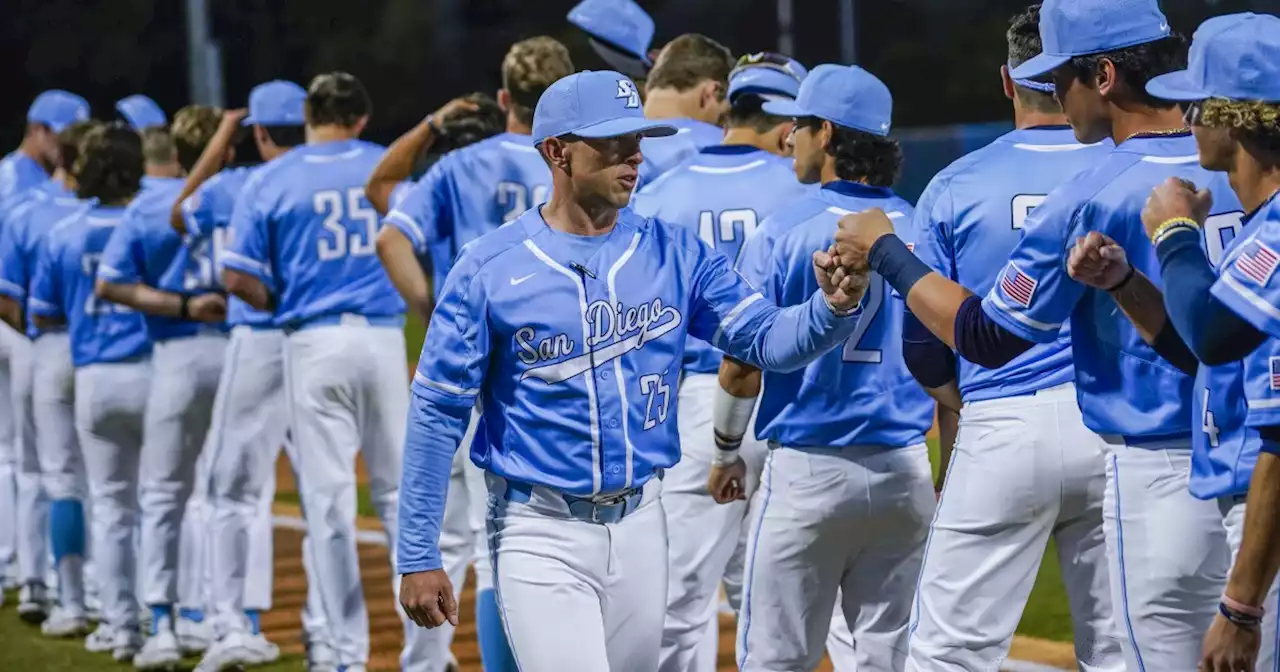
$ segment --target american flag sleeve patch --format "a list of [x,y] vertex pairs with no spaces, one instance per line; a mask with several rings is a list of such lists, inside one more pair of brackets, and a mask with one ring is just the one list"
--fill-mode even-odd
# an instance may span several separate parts
[[1262,242],[1255,240],[1239,255],[1234,263],[1235,268],[1243,275],[1264,287],[1280,265],[1280,255]]
[[1280,357],[1273,356],[1269,358],[1269,386],[1272,391],[1280,391]]
[[1004,293],[1011,301],[1024,308],[1029,308],[1036,290],[1038,282],[1020,269],[1015,264],[1010,263],[1000,278],[1000,286]]

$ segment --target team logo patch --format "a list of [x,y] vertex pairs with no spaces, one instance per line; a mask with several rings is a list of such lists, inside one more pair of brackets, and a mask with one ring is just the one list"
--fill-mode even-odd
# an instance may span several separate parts
[[1280,391],[1280,356],[1274,356],[1269,358],[1269,386],[1272,391]]
[[1262,242],[1255,240],[1250,242],[1248,248],[1241,252],[1234,263],[1235,268],[1242,274],[1260,285],[1266,285],[1272,276],[1280,265],[1280,255]]
[[1029,308],[1038,285],[1037,281],[1022,271],[1014,264],[1010,263],[1000,279],[1000,286],[1006,295],[1015,303],[1024,308]]
[[617,83],[617,90],[616,99],[626,99],[625,107],[630,109],[640,107],[640,98],[633,82],[628,79],[620,79]]

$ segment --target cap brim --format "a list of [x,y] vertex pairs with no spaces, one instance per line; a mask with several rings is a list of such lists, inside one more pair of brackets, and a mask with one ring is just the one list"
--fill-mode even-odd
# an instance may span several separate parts
[[607,138],[638,133],[644,137],[667,137],[677,133],[677,127],[637,117],[626,117],[601,122],[584,127],[571,132],[572,135],[584,138]]
[[810,112],[801,107],[795,100],[777,100],[765,102],[762,106],[763,111],[772,115],[786,117],[800,117],[811,116]]
[[1194,85],[1191,81],[1188,71],[1183,70],[1169,73],[1155,77],[1148,81],[1146,85],[1146,91],[1151,95],[1160,99],[1174,101],[1193,101],[1202,100],[1212,97],[1209,93],[1201,88]]
[[1014,79],[1028,79],[1040,76],[1048,73],[1071,60],[1071,56],[1057,55],[1042,53],[1011,69],[1010,76]]

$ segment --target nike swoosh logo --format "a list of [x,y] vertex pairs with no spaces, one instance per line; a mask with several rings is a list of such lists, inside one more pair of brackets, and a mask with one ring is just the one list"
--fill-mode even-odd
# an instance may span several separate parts
[[537,273],[531,273],[531,274],[518,278],[510,278],[510,286],[515,286],[520,284],[533,277]]
[[597,368],[631,351],[640,349],[647,343],[658,339],[676,329],[683,320],[677,311],[671,310],[671,319],[653,329],[639,332],[623,340],[581,355],[556,363],[527,370],[522,374],[521,379],[536,378],[550,384],[562,382],[591,369],[593,360]]

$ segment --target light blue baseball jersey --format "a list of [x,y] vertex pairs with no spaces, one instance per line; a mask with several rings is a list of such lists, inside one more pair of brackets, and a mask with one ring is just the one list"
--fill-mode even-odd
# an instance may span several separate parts
[[[229,227],[235,205],[250,175],[268,164],[262,164],[253,168],[231,168],[222,171],[204,183],[182,203],[182,210],[186,233],[183,240],[188,250],[189,259],[195,260],[198,265],[188,271],[202,280],[208,274],[210,287],[221,289],[221,266],[230,231]],[[227,326],[247,325],[255,327],[268,327],[274,325],[274,314],[256,310],[235,295],[228,295],[227,300]],[[207,268],[198,264],[207,264]]]
[[729,259],[699,240],[693,230],[621,210],[614,230],[588,248],[551,229],[536,208],[466,248],[454,267],[433,317],[412,387],[416,401],[467,410],[481,397],[486,442],[472,447],[473,462],[506,478],[581,496],[641,486],[659,470],[675,465],[680,455],[676,422],[677,390],[686,335],[693,334],[760,368],[798,368],[849,335],[857,320],[835,317],[819,293],[803,305],[781,311],[733,271]]
[[1242,210],[1224,175],[1200,168],[1195,140],[1188,133],[1171,136],[1137,137],[1120,144],[1094,167],[1057,188],[1027,216],[1024,235],[982,305],[988,317],[1025,340],[1052,344],[1069,318],[1078,397],[1086,426],[1099,434],[1118,435],[1131,445],[1164,446],[1163,441],[1188,438],[1191,430],[1193,379],[1165,361],[1143,341],[1106,292],[1087,288],[1068,277],[1065,259],[1076,238],[1095,230],[1114,239],[1125,249],[1131,263],[1159,286],[1159,263],[1142,226],[1140,213],[1153,187],[1174,175],[1211,189],[1215,199],[1209,229],[1238,225]]
[[[902,357],[902,330],[905,302],[875,273],[860,307],[858,326],[842,347],[828,352],[801,370],[789,372],[765,371],[764,386],[756,421],[756,437],[792,447],[880,446],[894,448],[922,443],[933,418],[934,402],[914,380]],[[812,267],[812,252],[830,247],[841,216],[877,207],[888,213],[903,240],[911,244],[913,207],[890,190],[846,181],[826,183],[816,195],[785,205],[763,222],[758,233],[745,244],[738,270],[772,302],[784,307],[802,303],[819,288]]]
[[453,151],[440,158],[398,201],[386,218],[386,223],[399,229],[412,243],[419,256],[430,254],[434,272],[433,287],[438,298],[449,269],[462,247],[506,222],[513,220],[528,209],[546,201],[551,182],[550,171],[532,141],[531,136],[506,132]]
[[124,224],[125,208],[91,206],[62,221],[50,233],[36,267],[29,302],[30,309],[37,315],[66,319],[70,336],[73,364],[78,367],[99,363],[119,362],[149,356],[151,344],[142,315],[128,307],[97,299],[94,290],[99,261],[114,231]]
[[345,140],[300,146],[255,172],[244,188],[233,215],[231,240],[223,256],[224,267],[257,276],[275,291],[277,324],[292,329],[347,314],[369,317],[400,317],[406,308],[375,255],[375,243],[381,219],[365,197],[364,186],[385,148],[359,140]]
[[638,170],[637,189],[642,188],[702,149],[709,146],[721,144],[724,133],[724,128],[696,120],[687,118],[662,119],[662,123],[675,127],[678,131],[674,135],[663,137],[645,138],[641,140],[642,163]]
[[3,218],[3,211],[14,206],[12,199],[19,197],[28,190],[49,180],[49,175],[40,163],[20,150],[16,150],[0,159],[0,218]]
[[[1280,265],[1280,206],[1273,195],[1249,218],[1253,224],[1245,239],[1233,249],[1212,289],[1212,294],[1244,319],[1273,338],[1280,338],[1280,284],[1276,272]],[[1216,201],[1218,195],[1216,190],[1214,196]]]
[[[715,145],[703,149],[643,188],[633,197],[632,207],[638,214],[691,228],[706,243],[736,262],[745,241],[754,235],[760,223],[781,205],[802,198],[808,190],[796,180],[791,159],[774,155],[754,147]],[[685,350],[683,368],[688,373],[716,373],[724,353],[700,339],[690,338]]]
[[0,294],[10,297],[21,305],[26,316],[26,335],[33,340],[40,332],[27,305],[27,301],[36,264],[50,230],[61,221],[89,205],[77,198],[59,182],[51,180],[31,190],[29,196],[18,206],[11,210],[5,226],[0,229]]
[[[143,188],[126,209],[121,223],[114,230],[97,267],[99,278],[109,283],[128,284],[141,283],[158,289],[190,295],[208,291],[213,288],[211,277],[195,272],[188,274],[188,269],[200,270],[198,261],[192,258],[182,243],[182,239],[170,224],[171,209],[182,189],[185,180],[177,178],[148,178],[143,179]],[[196,335],[206,326],[200,323],[171,317],[144,314],[150,338],[155,342]]]
[[[1023,235],[1028,215],[1057,186],[1084,170],[1098,164],[1113,147],[1110,141],[1091,146],[1078,143],[1070,126],[1022,129],[1009,132],[985,147],[957,160],[934,177],[919,200],[915,223],[917,256],[939,273],[981,296],[990,291]],[[1063,325],[1055,341],[1039,344],[997,369],[987,369],[959,358],[958,383],[964,400],[974,401],[1023,395],[1074,380],[1068,324]]]

